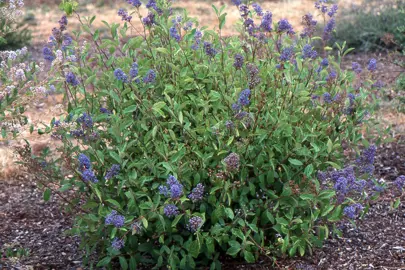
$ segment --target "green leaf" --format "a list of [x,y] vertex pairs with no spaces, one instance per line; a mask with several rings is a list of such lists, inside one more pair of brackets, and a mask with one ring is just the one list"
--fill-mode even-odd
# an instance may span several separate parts
[[239,253],[240,249],[240,244],[238,248],[238,246],[232,246],[227,250],[227,254],[231,256],[235,256]]
[[98,262],[97,267],[105,266],[109,264],[111,261],[111,257],[108,256],[102,259],[102,260]]
[[329,155],[331,153],[333,148],[333,144],[331,140],[329,139],[328,138],[327,147],[327,151]]
[[131,113],[137,110],[137,105],[132,105],[128,107],[123,110],[123,113],[126,114]]
[[195,258],[197,258],[200,252],[200,246],[198,241],[196,240],[194,240],[191,244],[189,250],[190,254]]
[[134,256],[131,256],[130,261],[130,262],[129,266],[130,270],[135,270],[137,268],[137,264],[136,260]]
[[51,190],[48,188],[44,191],[43,196],[44,201],[47,201],[45,202],[49,201],[51,194]]
[[121,268],[121,269],[126,270],[128,269],[128,264],[125,258],[121,256],[120,255],[119,260]]
[[242,253],[244,254],[244,259],[249,263],[253,263],[255,262],[255,258],[253,254],[250,252],[246,250]]
[[298,166],[302,166],[303,164],[300,160],[289,158],[288,161],[292,164]]

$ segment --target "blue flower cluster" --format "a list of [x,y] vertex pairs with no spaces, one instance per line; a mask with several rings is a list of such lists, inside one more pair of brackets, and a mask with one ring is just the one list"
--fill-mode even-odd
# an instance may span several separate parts
[[265,11],[267,12],[263,15],[260,27],[265,31],[268,32],[272,31],[272,13],[268,11]]
[[295,33],[292,26],[288,21],[287,19],[281,19],[278,23],[278,31],[281,32],[286,32],[286,33],[291,35],[295,34]]
[[122,8],[121,7],[118,11],[118,15],[122,17],[120,18],[124,21],[130,22],[132,20],[132,16],[129,15],[127,11]]
[[109,170],[107,172],[105,178],[105,180],[107,180],[111,179],[119,174],[120,170],[120,165],[116,164],[113,164]]
[[302,19],[302,22],[305,27],[304,28],[300,35],[302,38],[307,37],[312,37],[312,36],[315,32],[316,29],[315,28],[317,24],[317,21],[313,19],[313,15],[309,13],[305,15],[304,15]]
[[351,205],[344,208],[343,212],[348,218],[353,219],[357,218],[360,214],[364,207],[361,204],[357,203],[352,205]]
[[212,58],[218,53],[216,49],[213,47],[212,43],[206,41],[205,43],[204,41],[204,50],[205,54],[211,58]]
[[230,153],[224,160],[224,162],[228,171],[237,171],[239,170],[240,162],[240,158],[238,154],[236,153]]
[[122,239],[120,239],[116,237],[112,240],[111,246],[113,249],[118,250],[122,249],[124,246],[124,240]]
[[105,225],[113,225],[118,228],[123,227],[125,223],[125,217],[121,215],[118,214],[116,210],[112,210],[111,213],[106,216],[105,221]]
[[398,176],[394,182],[394,183],[398,189],[402,192],[404,190],[405,186],[405,176],[404,175]]
[[335,28],[336,23],[334,18],[333,18],[329,20],[326,25],[323,32],[323,36],[322,37],[324,41],[328,41],[331,37],[332,33]]
[[85,170],[84,170],[81,176],[82,176],[83,181],[87,182],[91,182],[96,183],[98,182],[98,180],[93,171],[89,169]]
[[377,68],[377,60],[373,58],[369,60],[368,66],[368,70],[372,72],[376,70]]
[[314,50],[312,45],[310,44],[305,44],[302,50],[302,57],[305,59],[310,58],[308,59],[313,59],[317,57],[317,53],[316,50]]
[[252,6],[258,16],[263,16],[263,11],[261,7],[258,3],[253,3]]
[[188,198],[195,202],[202,200],[204,193],[204,185],[203,185],[200,183],[198,183],[195,188],[194,187],[192,191],[188,196]]
[[142,4],[143,3],[139,0],[127,0],[127,2],[137,8],[139,8]]
[[152,12],[148,12],[148,15],[144,18],[142,20],[143,24],[149,27],[150,27],[155,24],[155,14]]
[[377,149],[375,145],[372,145],[367,148],[363,150],[361,155],[356,159],[356,163],[360,172],[363,173],[372,174],[374,171],[374,161],[376,152],[376,148]]
[[172,218],[176,216],[180,213],[177,206],[173,204],[169,204],[164,206],[164,213],[168,218]]
[[173,175],[169,175],[169,176],[166,183],[167,183],[167,186],[162,186],[164,185],[159,186],[159,193],[167,197],[168,196],[169,196],[173,199],[179,199],[183,194],[183,186]]
[[280,60],[283,61],[287,61],[291,59],[293,57],[294,53],[294,47],[292,46],[288,47],[287,47],[283,49],[280,56]]
[[90,114],[84,113],[77,119],[77,122],[80,124],[82,124],[83,129],[91,129],[93,126],[93,120]]
[[118,68],[116,70],[115,68],[114,75],[117,80],[124,82],[122,83],[126,83],[128,79],[128,76],[121,70],[123,69]]
[[106,108],[101,107],[100,110],[101,113],[109,115],[113,113],[112,112]]
[[200,30],[196,30],[195,34],[194,35],[194,42],[191,47],[194,51],[195,50],[199,49],[202,37],[202,32]]
[[79,165],[79,170],[82,171],[87,169],[91,169],[92,167],[91,162],[89,157],[82,153],[80,153],[78,157]]
[[194,216],[190,218],[188,223],[187,226],[188,230],[193,233],[198,231],[201,228],[203,224],[203,219],[200,217],[198,216]]
[[361,65],[360,64],[356,62],[352,62],[352,69],[356,74],[360,74],[362,71]]
[[67,83],[73,86],[77,86],[79,83],[79,82],[76,77],[74,73],[69,71],[66,75],[65,78]]
[[152,69],[150,69],[144,77],[143,80],[144,83],[154,83],[156,78],[156,72]]
[[242,68],[242,67],[244,63],[244,57],[240,54],[236,54],[234,57],[234,63],[233,65],[237,70]]

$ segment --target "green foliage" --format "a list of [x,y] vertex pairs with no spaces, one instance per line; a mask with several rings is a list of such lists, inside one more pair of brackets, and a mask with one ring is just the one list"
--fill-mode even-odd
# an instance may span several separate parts
[[0,37],[0,50],[4,50],[21,48],[29,44],[31,39],[31,32],[29,29],[30,20],[24,20],[16,22],[11,23],[7,20],[3,18],[0,18],[0,33],[6,33],[4,36]]
[[402,11],[405,7],[405,0],[384,1],[382,5],[380,0],[367,0],[360,6],[355,6],[350,9],[344,10],[341,20],[337,21],[336,36],[337,42],[341,42],[346,41],[349,47],[356,48],[356,51],[372,51],[386,49],[400,49],[404,47],[405,41],[405,32],[399,28],[405,26],[405,17]]
[[[66,61],[59,65],[52,65],[49,81],[60,89],[64,89],[69,101],[68,116],[55,120],[41,132],[63,140],[59,151],[63,154],[56,165],[74,177],[48,177],[49,181],[58,182],[56,193],[70,192],[71,204],[77,216],[72,233],[82,236],[82,246],[89,256],[95,252],[101,256],[96,263],[98,267],[119,263],[123,269],[135,269],[137,264],[157,268],[169,266],[173,269],[193,269],[204,266],[220,269],[220,253],[253,262],[261,255],[303,255],[322,243],[332,230],[339,232],[332,224],[342,219],[344,207],[365,198],[363,193],[341,201],[333,187],[318,180],[315,173],[330,167],[341,168],[345,162],[342,145],[355,149],[364,141],[360,133],[374,99],[370,91],[373,81],[371,72],[365,71],[365,80],[360,85],[354,73],[340,69],[341,60],[351,50],[340,44],[337,58],[324,54],[329,64],[320,66],[321,58],[304,58],[301,50],[312,38],[300,38],[277,31],[264,33],[266,41],[249,35],[245,28],[239,36],[223,37],[220,31],[227,19],[223,8],[213,7],[218,19],[218,32],[205,27],[183,30],[184,23],[194,21],[184,10],[182,22],[175,26],[167,1],[158,1],[159,13],[154,15],[155,24],[134,31],[130,23],[119,24],[104,22],[110,36],[104,36],[91,25],[95,17],[82,19],[82,30],[75,33],[75,42],[70,46],[79,52],[76,62]],[[162,191],[167,179],[169,188],[174,185],[171,175],[178,179],[177,191],[183,189],[177,197],[173,188],[167,197]],[[189,195],[199,183],[205,187],[201,200],[194,200]],[[285,60],[280,60],[282,49],[295,45],[292,56]],[[116,220],[111,223],[112,210],[126,219],[123,225]],[[172,218],[164,210],[170,203],[178,208]],[[92,36],[93,48],[82,43],[82,36]],[[53,165],[46,165],[41,172],[42,178],[54,169]],[[112,164],[121,166],[118,175],[110,176]],[[245,62],[238,65],[233,62],[236,54],[242,55]],[[79,154],[85,154],[91,161],[91,165],[84,159],[78,161]],[[53,191],[45,190],[44,199],[48,200]],[[176,42],[173,28],[182,35]],[[200,42],[197,37],[200,29],[203,33]],[[67,56],[72,50],[64,50],[62,55]],[[139,70],[134,73],[134,60]]]

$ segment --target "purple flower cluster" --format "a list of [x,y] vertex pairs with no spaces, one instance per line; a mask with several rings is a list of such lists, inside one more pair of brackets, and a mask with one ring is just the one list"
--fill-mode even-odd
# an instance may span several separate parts
[[178,42],[181,40],[181,37],[178,32],[176,25],[173,25],[169,30],[170,36]]
[[331,18],[327,23],[324,29],[322,38],[323,38],[324,41],[328,41],[331,37],[331,35],[335,27],[336,23],[334,18]]
[[268,11],[265,11],[267,12],[263,15],[260,27],[265,31],[268,32],[272,31],[272,13]]
[[189,219],[189,223],[187,225],[188,230],[193,233],[198,231],[202,226],[203,224],[203,220],[202,218],[197,216],[194,216]]
[[202,36],[202,32],[200,30],[196,30],[195,34],[194,35],[194,42],[192,46],[190,47],[194,50],[197,50],[199,48],[201,41]]
[[176,205],[172,204],[169,204],[164,206],[164,214],[169,218],[171,218],[177,216],[179,213],[178,207]]
[[293,57],[294,53],[294,47],[292,46],[288,47],[287,47],[283,49],[280,55],[280,60],[283,61],[288,61]]
[[236,54],[234,57],[234,63],[233,65],[237,70],[242,68],[242,67],[244,63],[244,57],[240,54]]
[[83,180],[83,181],[87,182],[91,182],[96,183],[98,182],[98,180],[93,171],[89,169],[85,169],[87,170],[84,170],[81,176]]
[[113,113],[111,111],[106,108],[101,107],[100,110],[101,113],[110,115]]
[[139,8],[142,4],[143,3],[139,0],[127,0],[128,4],[130,4],[137,8]]
[[256,86],[261,82],[261,78],[257,75],[259,75],[259,69],[255,64],[251,63],[249,63],[248,65],[247,63],[247,68],[249,80],[249,88],[252,89]]
[[107,180],[111,179],[119,174],[120,170],[120,165],[116,164],[113,164],[109,170],[107,172],[105,178],[105,180]]
[[125,221],[125,217],[121,215],[118,214],[116,210],[112,210],[111,213],[106,216],[105,221],[105,225],[113,225],[118,228],[124,226]]
[[214,48],[212,43],[206,41],[205,43],[204,41],[204,50],[205,54],[211,58],[212,58],[217,54],[217,50]]
[[304,46],[302,50],[302,57],[305,59],[313,59],[317,57],[317,53],[316,50],[314,50],[312,45],[311,44],[308,44],[304,45]]
[[188,21],[188,23],[187,21],[183,27],[183,30],[187,31],[191,29],[193,25],[193,22],[192,21]]
[[129,15],[127,11],[122,8],[121,7],[118,11],[118,15],[122,17],[121,18],[123,21],[130,22],[132,18],[133,17]]
[[329,17],[332,17],[337,13],[338,7],[335,3],[334,5],[332,5],[328,13],[327,13]]
[[324,102],[329,104],[332,103],[332,97],[330,93],[328,92],[326,92],[322,95],[323,99]]
[[375,145],[372,145],[367,148],[363,150],[361,155],[356,159],[356,163],[358,167],[360,172],[363,173],[372,174],[374,171],[374,161],[376,152],[376,148],[377,149]]
[[52,50],[48,47],[44,47],[42,51],[44,59],[51,62],[55,59],[55,56]]
[[356,74],[360,74],[362,71],[361,65],[360,64],[356,62],[352,62],[352,69]]
[[202,200],[204,193],[204,186],[200,183],[198,183],[195,188],[194,187],[192,191],[188,196],[188,198],[195,202]]
[[315,28],[317,24],[317,21],[313,19],[313,15],[309,13],[305,15],[304,15],[302,19],[302,22],[304,25],[305,26],[303,31],[302,31],[300,35],[302,38],[307,37],[312,37],[316,29]]
[[377,68],[377,60],[373,58],[371,59],[370,60],[368,64],[368,70],[372,72],[376,70]]
[[169,175],[169,176],[166,183],[167,183],[167,186],[162,186],[164,185],[159,186],[159,193],[165,196],[169,196],[169,194],[172,199],[179,199],[183,194],[183,186],[173,175]]
[[248,106],[250,103],[249,96],[250,98],[251,93],[250,89],[247,89],[243,90],[240,94],[238,99],[238,103],[242,106]]
[[81,124],[84,129],[91,129],[93,126],[93,120],[90,114],[84,113],[77,119],[77,121],[80,125]]
[[237,171],[239,170],[240,162],[240,158],[238,154],[236,153],[230,153],[224,160],[224,162],[228,171]]
[[144,18],[142,20],[143,24],[149,27],[150,27],[155,24],[155,13],[151,12],[148,12],[148,15]]
[[330,83],[334,81],[337,77],[337,74],[335,70],[331,70],[330,72],[325,79],[326,81]]
[[240,6],[239,4],[239,9],[241,17],[245,18],[247,17],[249,13],[249,9],[247,5],[243,4],[241,4]]
[[112,240],[111,246],[113,249],[118,250],[122,249],[124,246],[124,240],[122,239],[120,239],[116,237]]
[[258,3],[253,3],[252,6],[258,16],[263,16],[263,11],[261,7]]
[[399,190],[402,191],[404,190],[405,186],[405,175],[400,175],[402,176],[397,177],[395,181],[394,182],[394,183]]
[[234,124],[233,121],[229,120],[227,120],[225,124],[226,128],[230,130],[232,130],[234,128]]
[[79,165],[79,170],[82,171],[87,169],[91,169],[92,167],[91,162],[89,157],[82,153],[80,153],[78,157]]
[[351,219],[353,219],[357,218],[360,214],[364,207],[361,204],[357,203],[349,206],[346,206],[343,211],[346,216]]
[[150,69],[144,77],[143,80],[144,83],[154,83],[156,78],[156,72],[152,69]]
[[292,26],[288,21],[287,19],[281,19],[278,23],[278,31],[281,32],[286,32],[287,34],[291,34],[291,35],[295,34],[294,30],[293,30]]
[[126,74],[121,70],[123,69],[118,68],[116,70],[115,68],[114,75],[117,80],[124,82],[123,83],[127,82],[128,78]]
[[231,0],[233,4],[237,6],[241,5],[242,1],[243,0]]
[[129,72],[130,78],[132,79],[138,76],[139,71],[137,62],[134,62],[131,67],[130,71]]
[[77,86],[79,83],[79,82],[76,77],[74,73],[73,72],[69,72],[67,73],[65,78],[67,83],[73,86]]

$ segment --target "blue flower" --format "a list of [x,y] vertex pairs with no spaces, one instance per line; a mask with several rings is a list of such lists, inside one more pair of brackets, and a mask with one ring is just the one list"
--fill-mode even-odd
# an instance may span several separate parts
[[127,82],[128,77],[127,76],[122,70],[123,69],[118,68],[116,70],[115,68],[114,75],[117,80],[124,82],[123,83]]
[[330,39],[331,38],[331,34],[333,31],[335,27],[335,19],[333,18],[329,20],[326,25],[324,29],[323,36],[324,37],[322,37],[324,41],[326,41]]
[[210,42],[204,42],[204,50],[207,56],[211,57],[211,58],[215,56],[217,53],[217,51]]
[[44,47],[43,50],[42,49],[44,59],[51,62],[55,59],[55,57],[52,51],[49,47]]
[[123,248],[124,246],[124,240],[122,239],[118,239],[120,238],[115,237],[112,242],[111,245],[112,248],[116,250],[119,250]]
[[138,68],[138,64],[135,62],[134,62],[131,67],[130,72],[129,70],[129,74],[131,78],[132,79],[138,76],[138,72],[139,72]]
[[233,66],[237,69],[241,69],[244,63],[244,57],[240,54],[236,54],[234,57],[234,62]]
[[120,171],[120,165],[116,164],[113,164],[109,170],[107,172],[105,178],[107,180],[112,178],[118,175]]
[[295,32],[293,30],[292,26],[288,21],[287,19],[281,19],[278,23],[278,31],[281,32],[286,32],[288,34],[295,34]]
[[242,1],[243,0],[231,0],[233,4],[237,6],[241,5]]
[[260,26],[264,31],[268,32],[272,31],[272,13],[268,11],[266,11],[266,12],[262,18],[261,24]]
[[398,189],[402,192],[405,187],[405,176],[404,175],[398,176],[394,182],[394,183]]
[[261,7],[258,3],[253,3],[252,6],[253,7],[255,11],[258,16],[262,16],[263,15],[263,11]]
[[325,92],[323,95],[323,98],[324,102],[328,103],[332,103],[332,97],[330,93],[329,92]]
[[176,26],[177,25],[173,25],[169,30],[170,36],[176,40],[178,43],[181,39],[180,34],[179,36]]
[[177,216],[179,213],[178,207],[176,205],[172,204],[169,204],[164,206],[164,214],[169,218],[171,218]]
[[95,175],[93,171],[89,169],[87,169],[83,171],[82,175],[82,179],[87,182],[91,182],[96,183],[98,182],[98,180]]
[[195,34],[194,35],[194,42],[192,46],[190,47],[194,50],[200,49],[199,48],[201,42],[202,34],[202,32],[200,30],[196,30]]
[[315,57],[316,59],[317,53],[313,48],[311,44],[308,44],[304,45],[304,46],[302,50],[302,56],[304,59],[309,58],[314,59]]
[[359,63],[355,62],[352,62],[352,69],[356,74],[360,74],[362,71],[362,69]]
[[204,193],[204,186],[200,183],[198,184],[197,184],[195,188],[192,190],[191,194],[188,195],[188,198],[192,200],[194,202],[202,200]]
[[92,167],[91,162],[89,157],[82,153],[80,153],[78,157],[79,165],[79,169],[82,171],[86,169],[91,169]]
[[148,15],[144,18],[142,20],[143,24],[144,24],[149,27],[151,27],[154,23],[155,25],[155,14],[152,12],[148,12]]
[[121,215],[118,214],[116,210],[112,210],[111,213],[106,216],[105,221],[105,225],[113,225],[118,228],[124,226],[125,221],[125,217]]
[[73,86],[77,86],[79,83],[79,82],[76,78],[75,74],[71,72],[69,72],[67,73],[65,78],[67,83]]
[[335,15],[338,9],[338,7],[335,3],[330,9],[328,13],[329,16],[332,17]]
[[194,233],[195,232],[196,232],[202,227],[203,223],[203,221],[201,217],[196,216],[189,218],[189,223],[187,225],[188,230]]
[[137,8],[139,8],[142,4],[143,3],[139,0],[127,0],[127,2]]
[[336,191],[336,192],[344,195],[348,193],[349,190],[348,181],[345,177],[340,177],[336,182],[334,186],[334,188]]
[[251,93],[250,89],[246,89],[242,91],[239,96],[238,103],[242,106],[248,106],[250,103],[249,96],[250,98]]
[[77,120],[77,122],[83,125],[83,128],[88,129],[92,128],[93,126],[93,120],[91,116],[92,115],[86,114],[88,113],[83,113]]
[[360,204],[359,203],[349,206],[345,207],[343,212],[348,218],[353,219],[357,218],[364,207]]
[[292,46],[290,47],[284,48],[281,53],[280,58],[281,61],[287,61],[291,59],[294,53],[294,47]]
[[373,58],[371,59],[370,60],[368,66],[368,70],[372,72],[376,70],[377,68],[377,60]]
[[143,82],[146,83],[154,83],[156,78],[156,72],[152,69],[150,69],[147,73],[143,79]]

